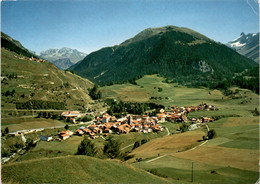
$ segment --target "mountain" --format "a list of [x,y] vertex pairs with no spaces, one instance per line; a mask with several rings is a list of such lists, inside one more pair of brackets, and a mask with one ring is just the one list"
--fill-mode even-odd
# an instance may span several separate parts
[[45,51],[38,53],[39,56],[45,59],[54,64],[58,67],[58,68],[63,70],[68,68],[82,59],[88,55],[75,49],[67,48],[68,47],[64,47],[60,49],[49,49]]
[[39,58],[35,55],[37,54],[32,53],[28,50],[22,46],[22,45],[19,41],[15,40],[6,34],[2,32],[1,33],[1,47],[3,47],[18,54],[24,55],[24,56],[28,57],[32,57]]
[[[1,94],[2,92],[1,101],[2,109],[16,109],[18,104],[22,103],[26,104],[32,100],[42,104],[46,103],[60,105],[58,108],[67,109],[85,109],[91,101],[91,100],[88,94],[88,89],[93,87],[93,83],[86,79],[78,76],[69,72],[62,71],[55,67],[53,64],[41,59],[34,58],[34,60],[28,57],[33,55],[18,42],[9,38],[9,45],[1,45]],[[8,46],[20,44],[11,51]]]
[[141,32],[134,37],[116,46],[103,48],[86,56],[82,61],[72,66],[70,69],[74,69],[75,73],[96,83],[109,83],[115,81],[123,81],[135,79],[147,74],[158,74],[183,84],[202,85],[200,84],[210,83],[232,77],[234,73],[239,73],[248,68],[255,67],[257,64],[224,45],[216,42],[197,32],[187,28],[172,26],[166,26],[157,28],[149,28]]
[[52,61],[53,64],[60,69],[63,70],[67,69],[75,63],[72,63],[70,59],[68,58],[62,58],[60,59],[59,59]]
[[238,38],[234,40],[227,43],[226,45],[231,48],[233,49],[242,55],[243,55],[253,60],[258,63],[259,63],[259,33],[250,33],[246,35],[246,34],[242,32]]

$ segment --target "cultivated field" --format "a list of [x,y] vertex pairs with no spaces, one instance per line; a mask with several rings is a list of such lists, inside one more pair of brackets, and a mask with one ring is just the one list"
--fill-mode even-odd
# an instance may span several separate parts
[[[135,167],[139,167],[145,169],[156,169],[156,172],[167,176],[169,180],[187,182],[191,182],[191,167],[193,161],[194,167],[194,183],[239,183],[243,184],[256,182],[258,178],[259,142],[259,116],[253,116],[252,111],[259,106],[259,96],[248,90],[236,88],[232,88],[233,91],[238,91],[235,95],[225,96],[218,90],[200,89],[183,87],[176,84],[165,83],[163,78],[154,75],[147,76],[137,81],[138,85],[126,84],[116,85],[103,87],[103,92],[106,97],[119,99],[126,101],[135,97],[135,94],[128,90],[133,89],[142,93],[142,98],[136,97],[136,101],[141,102],[154,102],[165,105],[166,107],[174,105],[180,106],[199,105],[202,101],[208,104],[216,105],[219,111],[201,111],[190,113],[187,117],[212,117],[220,119],[209,124],[209,128],[216,131],[217,137],[206,142],[202,141],[198,142],[207,132],[205,128],[180,134],[176,134],[153,140],[132,151],[134,158],[130,160]],[[140,158],[143,158],[139,163],[135,160]],[[162,97],[160,98],[149,100],[152,97]],[[159,93],[158,88],[164,89]]]
[[8,127],[10,132],[16,131],[19,130],[24,130],[37,128],[56,127],[65,126],[65,123],[61,122],[61,121],[49,119],[41,118],[5,118],[7,119],[2,119],[1,126],[1,130],[5,129],[5,127]]
[[[134,157],[126,162],[131,166],[105,160],[98,160],[94,158],[74,156],[67,156],[74,154],[77,150],[78,145],[83,138],[77,136],[73,136],[67,140],[62,142],[55,141],[51,142],[39,142],[36,147],[26,154],[22,156],[15,162],[4,165],[2,173],[5,177],[5,181],[9,181],[11,177],[14,181],[18,181],[18,177],[24,184],[30,181],[48,183],[47,174],[54,178],[51,182],[62,181],[80,183],[86,181],[90,181],[94,183],[102,182],[129,183],[164,183],[166,180],[172,183],[190,183],[192,179],[192,163],[193,165],[193,183],[234,184],[244,184],[255,183],[258,178],[259,140],[259,116],[253,116],[252,112],[259,104],[258,100],[259,96],[247,90],[235,88],[232,88],[233,91],[237,90],[236,95],[224,96],[222,92],[218,90],[200,89],[183,87],[176,84],[165,83],[163,78],[154,75],[147,76],[137,81],[138,85],[126,84],[107,86],[101,88],[105,97],[120,99],[125,101],[152,102],[162,104],[166,107],[175,105],[180,106],[199,105],[202,101],[208,104],[216,105],[219,110],[215,111],[202,111],[190,113],[187,117],[212,117],[218,120],[208,123],[209,128],[216,131],[217,137],[207,141],[202,141],[202,136],[207,135],[207,130],[205,126],[195,130],[177,134],[176,130],[182,124],[166,122],[161,124],[169,129],[162,132],[145,134],[141,133],[132,133],[121,135],[113,134],[114,138],[121,142],[121,148],[129,146],[122,151],[131,151],[133,142],[148,138],[150,141],[137,148],[131,153]],[[93,141],[101,152],[105,140],[100,137]],[[143,171],[138,169],[152,170],[165,179],[153,176]],[[36,174],[30,175],[26,172],[23,176],[20,174],[23,167],[29,168],[28,172],[36,171]],[[63,175],[62,168],[69,166],[67,175]],[[44,176],[36,177],[38,173],[44,173]],[[58,165],[58,167],[52,167],[52,164]],[[51,168],[45,171],[41,168]],[[162,87],[161,93],[157,90]],[[157,97],[157,99],[149,99],[152,97]],[[137,174],[135,178],[131,175]],[[39,119],[40,122],[46,119]],[[67,178],[68,174],[72,178]],[[124,179],[127,175],[128,179]]]

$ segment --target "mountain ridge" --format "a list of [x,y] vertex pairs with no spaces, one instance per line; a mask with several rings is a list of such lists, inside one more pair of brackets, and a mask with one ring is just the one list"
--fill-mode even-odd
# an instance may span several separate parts
[[245,69],[254,67],[256,65],[245,57],[241,56],[231,49],[226,46],[215,41],[197,32],[187,28],[172,26],[167,26],[158,28],[149,28],[142,31],[132,38],[112,47],[106,47],[92,53],[85,57],[82,61],[71,67],[77,74],[90,80],[97,83],[107,83],[115,81],[119,81],[130,80],[148,74],[159,74],[171,79],[183,82],[192,83],[198,82],[202,83],[210,80],[221,79],[230,77],[235,73],[241,72]]
[[259,33],[250,33],[246,34],[243,32],[242,32],[239,37],[227,43],[226,45],[231,48],[238,52],[238,53],[247,57],[253,60],[257,63],[259,63]]
[[24,47],[23,46],[20,42],[14,39],[8,35],[2,32],[1,33],[1,47],[3,47],[18,54],[19,54],[23,55],[27,57],[31,57],[38,58],[38,56],[34,53],[30,52],[29,50]]

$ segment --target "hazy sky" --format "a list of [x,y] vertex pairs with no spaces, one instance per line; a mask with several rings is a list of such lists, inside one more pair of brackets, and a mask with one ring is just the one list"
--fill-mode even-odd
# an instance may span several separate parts
[[74,1],[66,0],[52,1],[48,0],[34,1],[26,1],[19,0],[15,1],[1,1],[1,30],[10,36],[19,41],[27,48],[37,52],[51,48],[69,47],[75,49],[88,53],[98,50],[103,47],[116,45],[132,37],[141,31],[149,27],[159,27],[169,25],[173,25],[181,27],[187,27],[197,31],[217,41],[224,43],[234,39],[239,36],[241,32],[250,33],[254,33],[259,32],[259,9],[258,4],[259,0],[96,0]]

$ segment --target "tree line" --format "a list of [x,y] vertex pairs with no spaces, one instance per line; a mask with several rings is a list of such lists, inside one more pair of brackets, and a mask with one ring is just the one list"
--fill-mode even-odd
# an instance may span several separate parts
[[155,109],[166,108],[162,105],[161,105],[153,103],[141,103],[125,102],[119,101],[118,103],[112,99],[107,99],[106,98],[105,103],[109,105],[110,107],[107,112],[108,114],[118,116],[116,117],[121,117],[122,115],[126,115],[126,113],[136,114],[138,115],[142,115],[148,110]]

